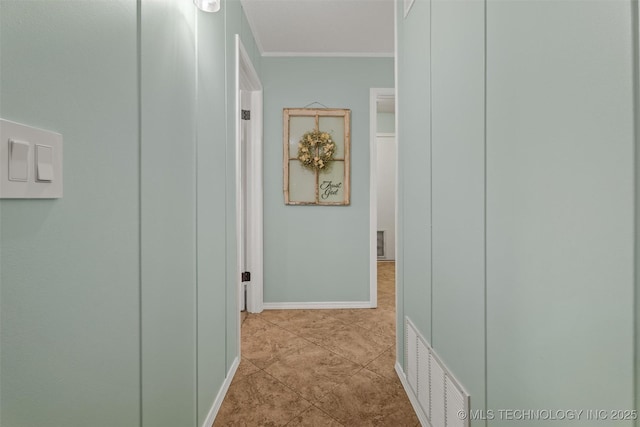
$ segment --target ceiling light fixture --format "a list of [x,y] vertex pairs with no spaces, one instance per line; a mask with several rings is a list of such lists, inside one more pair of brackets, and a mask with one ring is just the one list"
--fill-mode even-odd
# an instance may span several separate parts
[[215,12],[219,11],[221,6],[220,3],[221,0],[193,0],[195,5],[201,10],[207,12]]

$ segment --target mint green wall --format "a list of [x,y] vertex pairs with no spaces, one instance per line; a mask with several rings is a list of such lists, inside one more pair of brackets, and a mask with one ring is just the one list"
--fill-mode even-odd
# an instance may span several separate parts
[[169,425],[194,425],[196,421],[196,280],[196,220],[195,171],[196,133],[195,11],[187,1],[178,6],[172,2],[142,2],[141,8],[141,221],[142,256],[141,260],[142,330],[142,425],[150,427],[162,423]]
[[[233,23],[234,25],[234,29],[241,37],[244,46],[258,75],[261,75],[261,62],[262,60],[260,52],[255,41],[245,13],[243,7],[238,6],[244,11],[241,13],[236,9],[236,18]],[[238,23],[237,19],[239,16],[240,22]],[[240,2],[237,2],[239,6]]]
[[63,133],[65,148],[65,196],[57,200],[1,200],[0,205],[0,425],[8,427],[55,426],[201,426],[238,351],[235,337],[227,337],[227,331],[238,331],[235,306],[235,233],[227,231],[235,212],[233,172],[234,129],[226,112],[234,107],[233,84],[234,50],[234,34],[242,32],[243,13],[237,0],[225,2],[221,12],[213,14],[198,12],[191,1],[0,1],[0,114],[3,118]]
[[[398,26],[398,73],[396,101],[396,113],[399,119],[396,134],[398,146],[398,223],[396,252],[397,256],[397,317],[398,360],[404,361],[404,316],[408,315],[426,338],[431,342],[431,212],[430,208],[431,188],[429,168],[431,163],[430,136],[431,130],[429,100],[431,96],[429,59],[430,55],[430,31],[425,22],[429,22],[430,10],[428,2],[419,0],[414,3],[412,12],[405,21],[401,21]],[[398,16],[402,16],[403,1],[398,3]]]
[[395,113],[377,113],[377,132],[386,133],[395,133]]
[[[501,3],[490,1],[487,5],[487,353],[489,407],[529,404],[538,408],[561,403],[568,407],[632,408],[633,404],[633,330],[634,142],[633,65],[631,1]],[[516,393],[509,392],[506,385],[514,381],[524,386]]]
[[1,200],[1,220],[1,358],[0,423],[3,427],[60,426],[136,426],[140,420],[139,243],[139,179],[137,70],[136,65],[136,5],[134,1],[102,2],[1,1],[0,33],[0,113],[3,118],[59,132],[64,136],[64,198],[57,200]]
[[473,398],[474,409],[484,409],[485,392],[484,315],[484,231],[485,215],[484,172],[484,3],[474,0],[462,2],[433,1],[432,6],[431,35],[431,109],[432,241],[432,319],[431,344],[455,374],[464,379],[464,385]]
[[[197,13],[197,66],[196,93],[197,105],[196,128],[196,163],[197,185],[196,189],[197,247],[196,291],[197,303],[197,405],[198,427],[204,421],[230,365],[227,360],[225,340],[227,311],[225,296],[228,282],[225,276],[227,256],[225,236],[226,230],[223,220],[210,221],[209,218],[222,218],[223,214],[220,201],[224,199],[229,187],[222,184],[225,180],[225,157],[218,155],[225,145],[230,143],[224,131],[224,118],[227,106],[223,95],[225,88],[225,80],[220,78],[225,72],[225,61],[221,60],[225,38],[233,35],[225,25],[225,15],[229,13],[228,2],[221,12],[215,14]],[[236,262],[234,257],[230,262]]]
[[[264,302],[302,302],[369,301],[369,88],[374,87],[393,87],[393,60],[389,58],[378,59],[328,58],[262,58],[262,73],[264,97],[264,247]],[[340,207],[285,206],[283,194],[282,137],[282,108],[302,107],[316,101],[330,107],[351,109],[351,206]]]
[[[563,2],[470,0],[458,2],[417,0],[406,20],[402,16],[402,2],[398,2],[398,92],[400,185],[399,202],[399,321],[405,314],[413,320],[443,360],[470,393],[473,409],[634,409],[634,344],[638,334],[634,329],[634,151],[637,102],[634,110],[638,27],[629,1]],[[511,422],[495,420],[471,425],[542,425],[548,422]],[[611,420],[580,425],[610,425]],[[405,360],[402,348],[397,360]]]

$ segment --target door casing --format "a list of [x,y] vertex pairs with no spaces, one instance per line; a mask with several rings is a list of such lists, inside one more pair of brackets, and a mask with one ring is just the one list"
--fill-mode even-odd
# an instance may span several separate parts
[[[236,165],[236,219],[237,259],[236,284],[238,321],[240,325],[240,309],[243,296],[240,291],[243,287],[241,275],[245,266],[241,264],[246,250],[246,266],[251,275],[250,284],[247,288],[247,312],[256,313],[263,311],[263,166],[262,162],[263,152],[263,89],[257,73],[238,35],[236,35],[236,65],[235,69],[236,119],[236,140],[235,145]],[[246,163],[242,158],[242,108],[251,110],[248,128],[248,137],[246,143]],[[243,199],[242,184],[244,178],[246,182],[247,198]],[[246,214],[246,226],[242,225]],[[238,328],[238,340],[240,340],[240,328]]]

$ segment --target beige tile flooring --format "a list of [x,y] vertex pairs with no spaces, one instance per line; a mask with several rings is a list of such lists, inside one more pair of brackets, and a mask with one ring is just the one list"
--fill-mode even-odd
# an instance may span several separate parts
[[412,427],[420,424],[395,372],[395,266],[393,262],[378,262],[378,309],[320,310],[269,310],[256,315],[252,314],[242,317],[242,360],[213,426],[336,426],[375,426]]

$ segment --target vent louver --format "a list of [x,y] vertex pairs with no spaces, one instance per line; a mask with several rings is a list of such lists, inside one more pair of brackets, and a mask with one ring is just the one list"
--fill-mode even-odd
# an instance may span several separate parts
[[425,417],[432,427],[469,427],[468,417],[461,417],[460,413],[469,414],[470,406],[470,397],[453,376],[408,317],[405,317],[405,361],[407,381],[411,389],[407,391],[414,394],[415,400],[419,403],[419,407],[413,407]]

